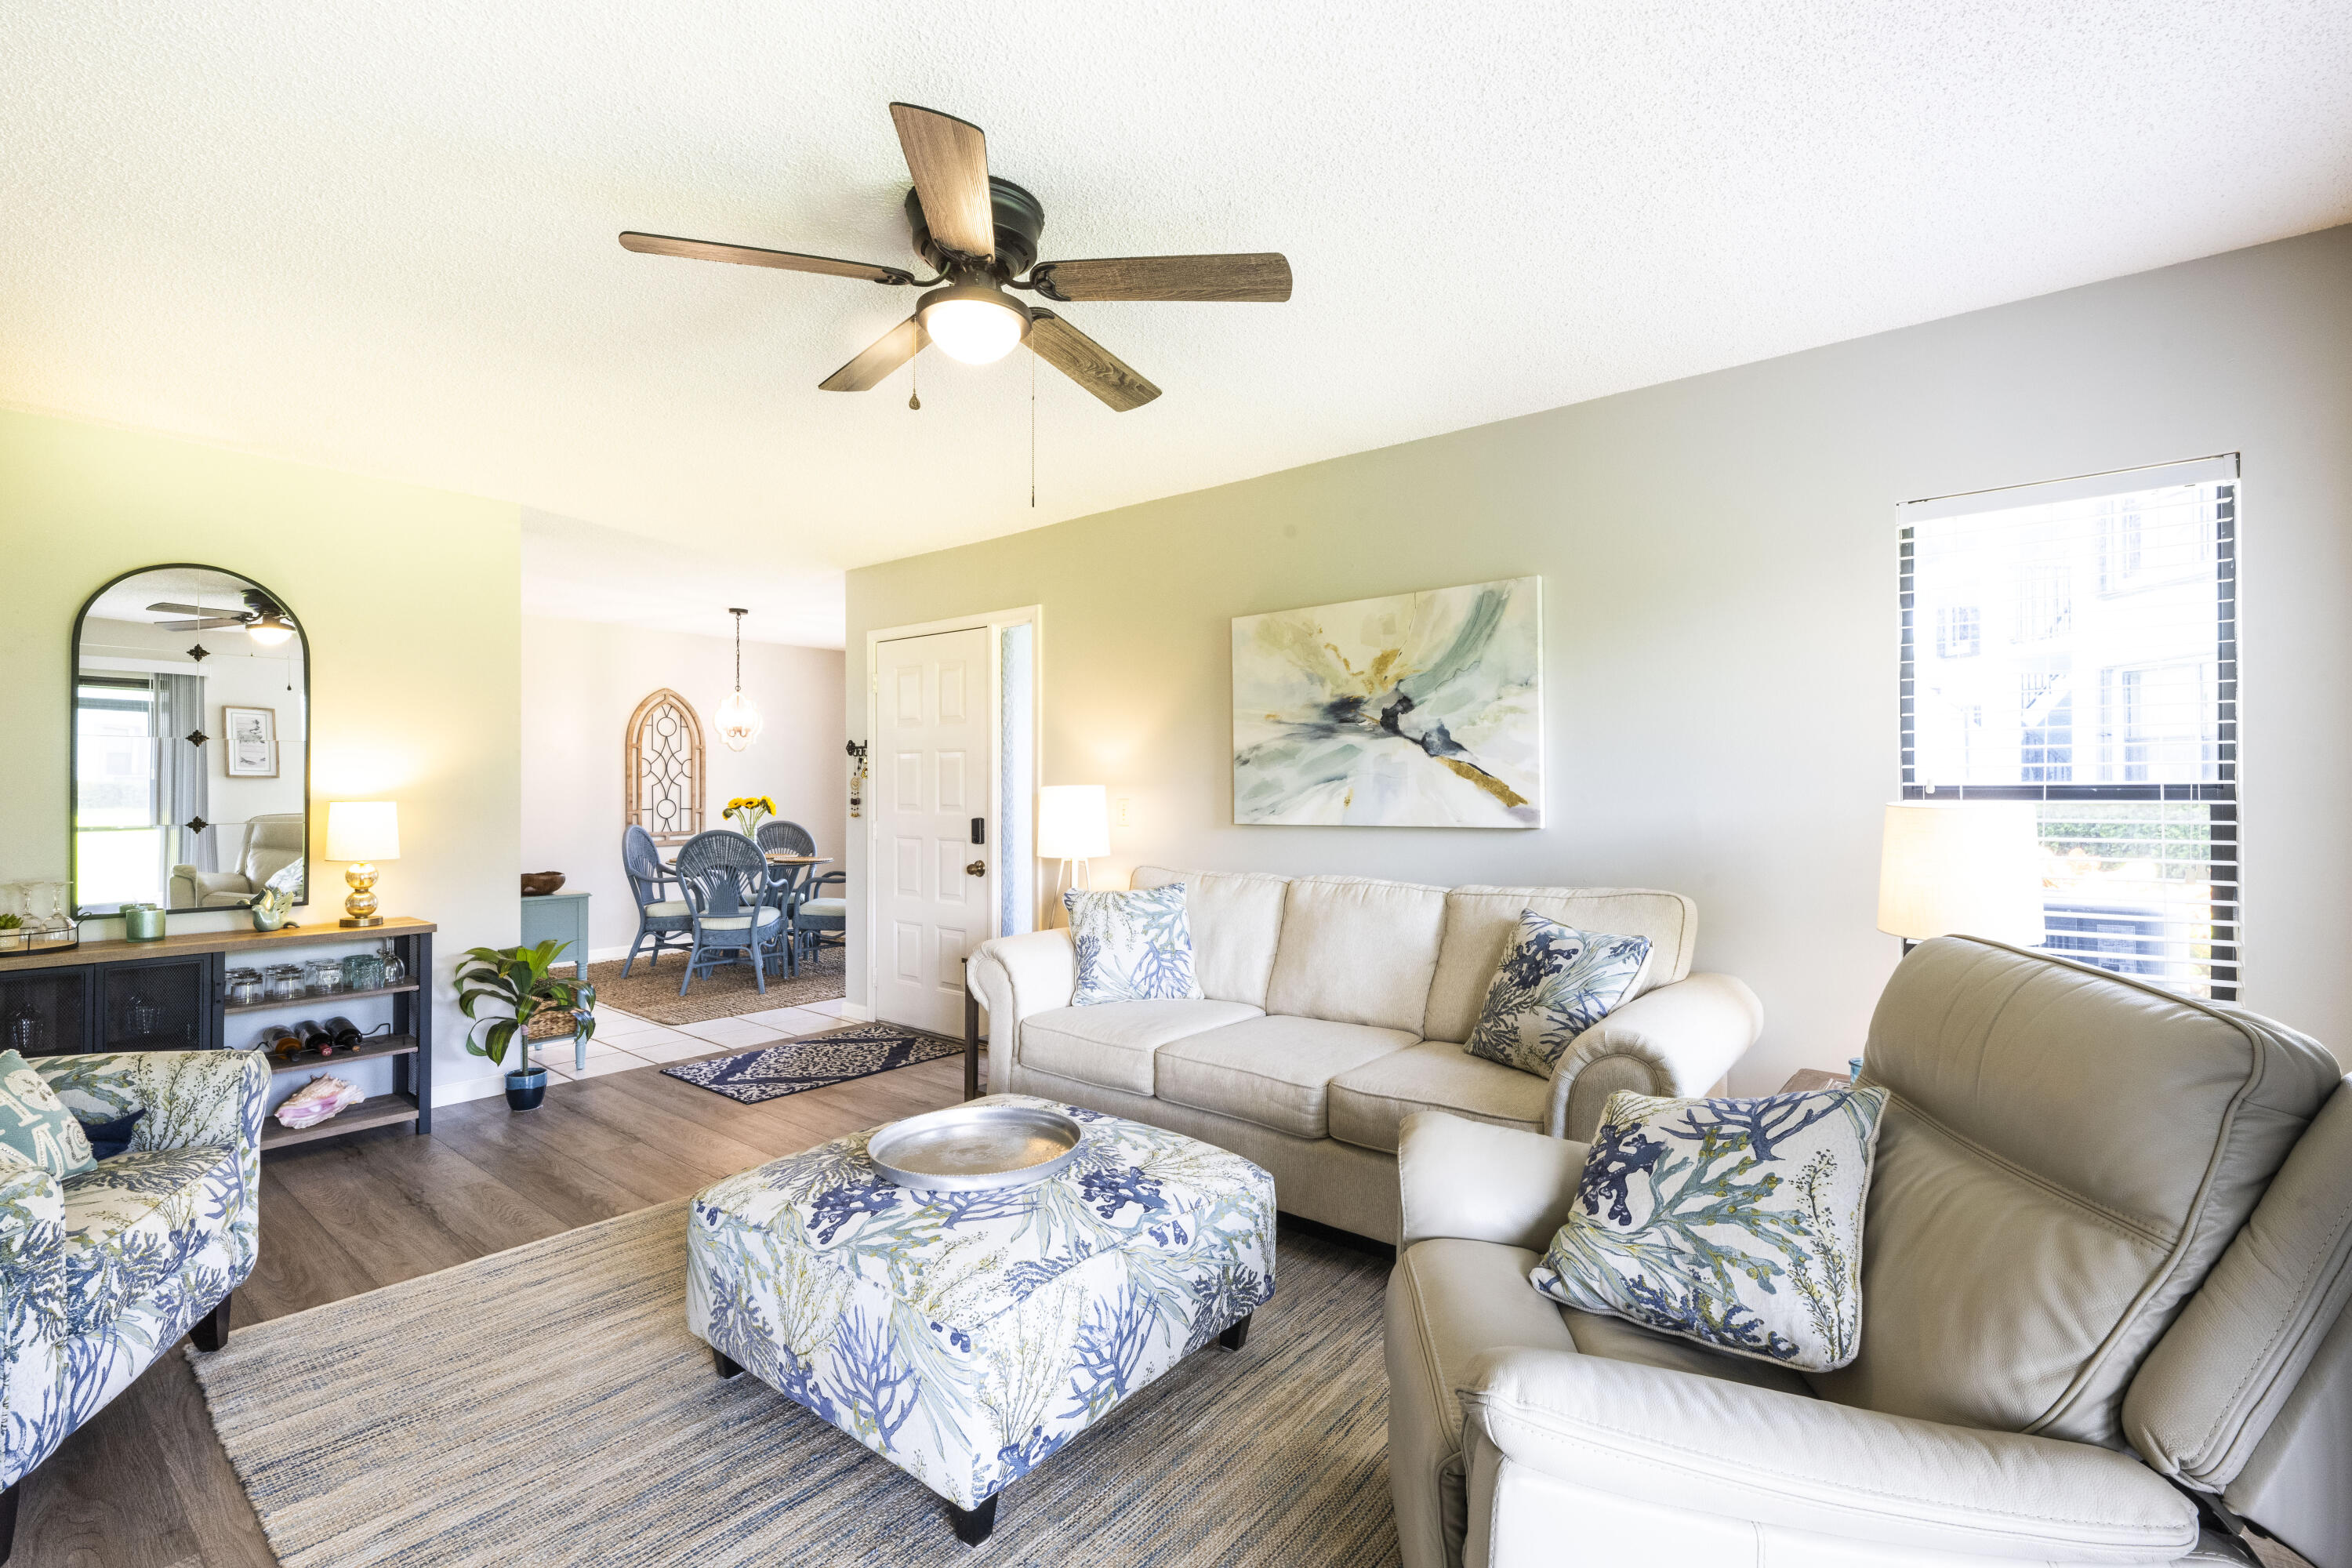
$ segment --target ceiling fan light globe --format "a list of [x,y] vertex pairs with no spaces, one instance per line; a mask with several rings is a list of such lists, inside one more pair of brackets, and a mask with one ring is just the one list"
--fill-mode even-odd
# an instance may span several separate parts
[[277,647],[288,641],[294,635],[294,627],[280,616],[270,616],[251,623],[245,628],[253,642],[263,647]]
[[989,288],[950,289],[923,305],[919,314],[926,334],[949,356],[966,364],[986,364],[1002,359],[1026,337],[1030,326],[1026,312],[1017,304]]

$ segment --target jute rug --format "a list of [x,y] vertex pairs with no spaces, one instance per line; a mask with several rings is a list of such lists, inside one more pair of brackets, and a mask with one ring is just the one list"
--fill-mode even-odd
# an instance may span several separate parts
[[1387,1481],[1381,1262],[1288,1226],[1279,1238],[1277,1298],[1257,1315],[1245,1350],[1197,1352],[1003,1494],[994,1537],[977,1550],[956,1542],[936,1495],[750,1376],[719,1383],[706,1347],[684,1328],[685,1205],[676,1202],[236,1332],[225,1352],[191,1357],[221,1438],[284,1568],[563,1563],[635,1568],[768,1564],[1044,1565],[1324,1564],[1383,1568],[1399,1561]]
[[769,976],[764,995],[756,989],[749,964],[729,965],[695,978],[686,995],[677,994],[686,960],[680,953],[666,954],[656,966],[641,952],[628,979],[621,978],[621,962],[592,963],[588,976],[597,989],[599,1005],[608,1005],[667,1025],[693,1023],[842,997],[845,993],[843,949],[830,946],[813,960],[803,960],[798,977]]
[[743,1103],[756,1103],[963,1052],[962,1042],[891,1024],[862,1024],[723,1058],[671,1065],[663,1073]]

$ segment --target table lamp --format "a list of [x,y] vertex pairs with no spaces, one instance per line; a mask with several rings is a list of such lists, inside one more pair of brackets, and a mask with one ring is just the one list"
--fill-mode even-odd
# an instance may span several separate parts
[[337,802],[329,804],[325,855],[328,859],[350,862],[344,877],[352,890],[346,900],[346,914],[338,923],[343,927],[372,927],[384,923],[376,912],[377,901],[373,889],[377,875],[375,861],[397,859],[400,854],[396,803],[380,802]]
[[1038,795],[1036,852],[1040,858],[1062,861],[1056,883],[1056,901],[1065,887],[1076,885],[1072,879],[1072,862],[1076,862],[1076,875],[1090,888],[1087,861],[1108,854],[1108,819],[1106,785],[1041,786]]
[[1885,807],[1877,927],[1906,940],[1905,948],[1931,937],[1961,932],[2026,948],[2043,941],[2042,882],[2036,808],[2030,803],[1903,801]]

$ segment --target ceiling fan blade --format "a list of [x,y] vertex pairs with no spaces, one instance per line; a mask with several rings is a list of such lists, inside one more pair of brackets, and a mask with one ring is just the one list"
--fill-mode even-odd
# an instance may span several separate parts
[[216,617],[194,620],[186,620],[155,623],[159,629],[173,631],[198,631],[221,627],[239,627],[247,624],[242,617]]
[[911,316],[895,327],[819,384],[823,390],[844,392],[866,391],[877,386],[929,344],[929,340],[920,322]]
[[1063,319],[1047,310],[1034,310],[1028,346],[1045,361],[1083,386],[1115,411],[1125,412],[1140,406],[1161,395],[1159,389]]
[[871,264],[741,246],[629,231],[620,234],[620,245],[633,252],[719,261],[858,279],[884,284],[901,285],[914,283],[913,274],[901,269]]
[[1291,298],[1292,276],[1287,259],[1279,252],[1091,259],[1042,263],[1033,269],[1030,281],[1047,298],[1061,300],[1183,300],[1283,302]]
[[890,110],[931,237],[941,247],[983,260],[994,256],[994,225],[984,134],[980,128],[960,119],[910,104],[892,102]]
[[164,613],[200,617],[223,614],[220,609],[208,610],[197,605],[169,602],[160,602],[145,606],[148,611],[153,613]]

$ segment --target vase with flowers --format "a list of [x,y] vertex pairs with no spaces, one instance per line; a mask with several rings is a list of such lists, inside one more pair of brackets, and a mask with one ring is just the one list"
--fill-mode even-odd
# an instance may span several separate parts
[[756,829],[763,819],[775,815],[776,808],[771,797],[761,795],[735,797],[729,802],[722,815],[735,823],[737,829],[746,837],[756,838]]

